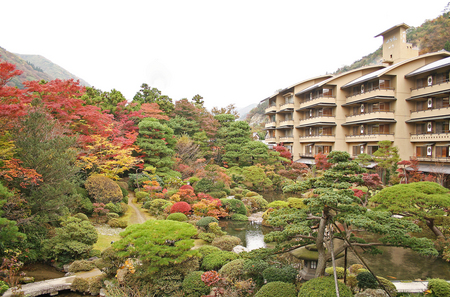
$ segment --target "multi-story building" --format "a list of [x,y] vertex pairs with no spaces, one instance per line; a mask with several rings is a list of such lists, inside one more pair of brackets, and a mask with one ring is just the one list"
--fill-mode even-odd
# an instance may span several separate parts
[[361,68],[338,75],[326,75],[309,79],[286,88],[267,98],[269,105],[265,112],[268,118],[266,126],[267,134],[266,141],[270,144],[284,144],[292,153],[295,161],[311,164],[314,163],[314,156],[320,152],[326,154],[333,150],[347,151],[354,157],[362,153],[372,154],[378,149],[377,142],[384,140],[390,140],[398,147],[401,159],[408,160],[415,155],[421,163],[419,169],[425,172],[444,172],[450,174],[450,106],[449,102],[450,88],[449,76],[450,68],[450,53],[444,50],[419,56],[418,50],[405,41],[407,25],[401,24],[385,31],[376,36],[383,36],[383,64]]

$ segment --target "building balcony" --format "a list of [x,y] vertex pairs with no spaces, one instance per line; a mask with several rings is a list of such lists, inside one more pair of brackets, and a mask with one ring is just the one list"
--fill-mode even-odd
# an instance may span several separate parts
[[301,103],[298,110],[302,110],[310,108],[323,107],[331,107],[336,106],[336,98],[332,97],[319,97],[314,99],[306,101]]
[[275,142],[273,143],[277,142],[277,138],[275,137],[267,137],[266,136],[265,141],[270,143]]
[[395,111],[377,111],[375,112],[371,112],[358,114],[346,116],[346,122],[354,122],[365,121],[373,119],[377,119],[382,121],[384,119],[390,119],[394,118],[394,115]]
[[285,103],[287,104],[280,105],[278,112],[282,113],[283,112],[292,112],[294,109],[294,103]]
[[410,137],[410,142],[435,142],[442,141],[449,142],[450,140],[450,132],[435,133],[431,132],[432,133],[416,134],[411,134]]
[[277,111],[277,107],[276,105],[272,105],[268,107],[265,110],[265,114],[267,114],[276,113]]
[[443,107],[445,108],[440,108],[430,109],[418,111],[411,111],[411,119],[408,121],[414,120],[418,120],[423,119],[425,122],[427,119],[431,119],[434,117],[444,117],[449,115],[450,113],[450,107]]
[[294,121],[292,120],[287,120],[283,121],[279,121],[278,127],[287,126],[292,126],[294,125]]
[[266,129],[271,128],[275,128],[276,126],[276,122],[272,121],[273,122],[266,123],[265,126]]
[[288,143],[292,143],[294,141],[294,137],[292,136],[285,136],[281,137],[280,135],[279,140],[279,142]]
[[394,134],[392,133],[390,134],[373,134],[353,135],[346,135],[345,137],[345,141],[348,142],[375,142],[388,140],[393,142],[394,140]]
[[423,162],[431,162],[435,163],[446,162],[450,162],[450,157],[436,157],[430,156],[432,157],[416,157],[418,161]]
[[317,117],[302,119],[298,122],[299,126],[304,127],[315,124],[316,123],[320,123],[324,122],[326,123],[331,122],[335,122],[335,116],[319,116]]
[[393,88],[376,88],[374,89],[365,91],[364,93],[358,93],[347,97],[345,105],[357,104],[362,102],[366,102],[372,100],[376,101],[377,100],[395,100],[395,89]]
[[332,135],[318,135],[304,136],[300,136],[299,138],[299,142],[301,143],[306,142],[335,142],[335,136],[334,134]]
[[445,81],[443,82],[437,83],[430,86],[420,87],[422,88],[411,89],[411,98],[410,98],[406,100],[410,100],[429,96],[443,93],[448,92],[450,89],[450,83],[449,81]]

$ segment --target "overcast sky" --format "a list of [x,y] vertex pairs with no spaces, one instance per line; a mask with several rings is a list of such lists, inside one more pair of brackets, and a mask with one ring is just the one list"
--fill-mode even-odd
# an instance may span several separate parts
[[382,37],[373,38],[378,34],[400,23],[405,23],[411,26],[419,26],[427,19],[432,19],[441,14],[449,0],[421,0],[335,1],[273,0],[207,1],[185,0],[175,1],[129,0],[112,1],[85,0],[28,1],[12,0],[0,2],[0,46],[13,53],[41,55],[105,92],[114,89],[121,91],[130,101],[144,82],[160,90],[175,101],[184,98],[191,98],[197,94],[203,95],[207,108],[215,106],[223,107],[234,102],[239,107],[244,107],[268,97],[278,90],[292,85],[305,79],[335,71],[339,67],[347,65],[376,50],[382,43]]

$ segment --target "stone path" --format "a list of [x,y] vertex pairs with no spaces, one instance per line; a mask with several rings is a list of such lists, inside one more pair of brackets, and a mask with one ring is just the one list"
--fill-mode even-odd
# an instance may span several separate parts
[[129,195],[128,204],[134,211],[136,216],[136,220],[133,222],[130,221],[130,224],[139,224],[143,223],[147,220],[145,216],[142,212],[133,202],[134,194],[130,192]]
[[[16,294],[22,291],[24,296],[37,296],[45,294],[57,295],[59,291],[66,290],[70,290],[73,280],[77,277],[84,278],[88,278],[101,275],[103,273],[97,268],[88,272],[81,272],[74,275],[55,279],[48,280],[32,283],[22,285],[20,290],[14,293]],[[11,289],[8,289],[1,297],[9,297],[14,295]]]

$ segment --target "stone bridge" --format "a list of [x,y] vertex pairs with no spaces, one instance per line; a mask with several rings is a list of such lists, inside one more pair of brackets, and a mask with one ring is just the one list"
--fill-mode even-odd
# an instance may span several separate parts
[[[88,278],[101,275],[103,273],[99,270],[95,269],[88,272],[81,272],[70,276],[54,279],[48,280],[32,283],[22,285],[20,289],[15,292],[16,293],[23,292],[24,296],[39,296],[45,294],[49,294],[52,296],[57,295],[59,291],[66,290],[70,290],[73,281],[76,277],[83,278]],[[1,297],[9,297],[13,296],[13,290],[9,289]]]

